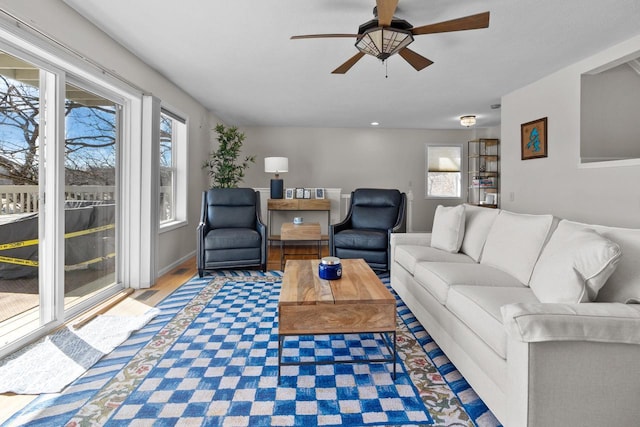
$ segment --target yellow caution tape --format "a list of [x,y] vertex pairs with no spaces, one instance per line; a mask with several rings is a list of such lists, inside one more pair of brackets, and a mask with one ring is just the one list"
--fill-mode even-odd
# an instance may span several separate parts
[[32,266],[37,267],[38,265],[38,261],[20,259],[16,258],[0,256],[0,262],[6,263],[13,264],[28,266]]
[[114,253],[110,253],[105,256],[96,258],[73,265],[69,266],[64,267],[70,270],[75,268],[73,267],[81,266],[85,266],[97,263],[109,259],[114,258],[116,254]]
[[33,240],[29,240],[16,242],[4,244],[0,244],[0,251],[2,250],[6,250],[24,247],[28,246],[37,245],[39,241],[38,239],[31,239]]
[[[65,234],[65,239],[77,237],[108,230],[115,228],[115,223],[102,226],[68,233]],[[36,245],[39,243],[39,239],[28,240],[2,244],[0,244],[0,251],[13,249]],[[27,260],[16,258],[0,256],[0,262],[5,263],[29,266],[38,266],[38,261]],[[83,264],[94,263],[104,259],[113,257],[116,254],[110,254],[105,257],[97,258],[88,262],[84,262]]]
[[71,238],[90,234],[107,230],[115,228],[115,224],[109,224],[102,226],[93,228],[85,230],[82,230],[65,234],[65,238]]

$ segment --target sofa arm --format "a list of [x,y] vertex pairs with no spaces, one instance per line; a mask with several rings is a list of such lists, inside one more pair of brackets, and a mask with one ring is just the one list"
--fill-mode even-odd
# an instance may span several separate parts
[[514,340],[527,343],[533,342],[556,341],[584,341],[635,344],[640,344],[640,305],[615,303],[589,303],[571,304],[549,303],[519,303],[502,306],[501,310],[504,324],[508,334]]
[[398,245],[413,245],[430,246],[431,240],[431,233],[392,233],[390,236],[390,243],[392,247]]

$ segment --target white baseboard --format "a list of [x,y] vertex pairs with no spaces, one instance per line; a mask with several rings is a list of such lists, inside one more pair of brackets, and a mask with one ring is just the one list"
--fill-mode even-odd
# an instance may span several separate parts
[[158,277],[159,277],[167,273],[175,268],[184,262],[193,257],[197,254],[195,250],[181,258],[175,261],[171,264],[158,271]]

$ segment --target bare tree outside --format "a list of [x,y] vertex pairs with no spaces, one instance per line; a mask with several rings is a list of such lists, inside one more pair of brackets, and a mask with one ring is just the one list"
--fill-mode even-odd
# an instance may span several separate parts
[[[86,105],[68,97],[65,101],[65,116],[67,124],[72,124],[66,128],[65,149],[66,185],[114,185],[115,147],[116,133],[115,118],[115,108],[114,103],[101,105]],[[39,115],[40,105],[38,88],[0,75],[0,176],[4,182],[19,185],[38,185],[39,160],[38,148],[40,142]],[[76,94],[84,92],[71,86],[68,91]]]

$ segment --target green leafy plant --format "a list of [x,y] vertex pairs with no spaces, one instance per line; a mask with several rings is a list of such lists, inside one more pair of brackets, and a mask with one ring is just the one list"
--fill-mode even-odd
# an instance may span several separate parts
[[238,163],[238,159],[245,137],[244,133],[238,131],[237,126],[227,127],[222,124],[217,124],[215,130],[218,135],[217,139],[219,144],[217,149],[210,154],[209,159],[205,161],[202,167],[209,169],[208,173],[212,180],[212,188],[235,188],[244,176],[244,172],[250,163],[255,163],[255,156],[246,156],[242,162]]

